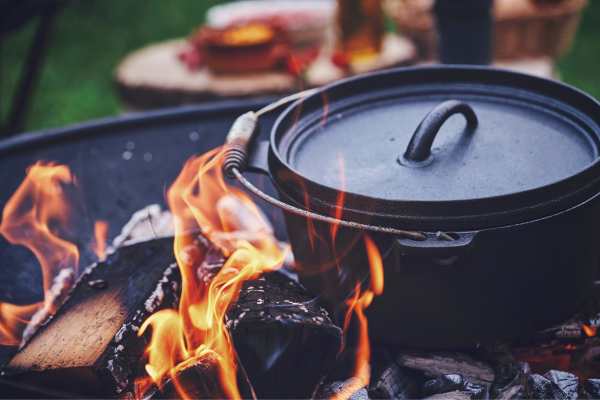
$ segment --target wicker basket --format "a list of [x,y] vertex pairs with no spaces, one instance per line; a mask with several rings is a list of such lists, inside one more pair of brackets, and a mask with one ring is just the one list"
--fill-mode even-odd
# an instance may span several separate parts
[[[494,9],[494,58],[505,60],[535,57],[548,57],[555,59],[561,56],[570,48],[578,26],[583,8],[587,5],[587,0],[567,0],[547,2],[528,0],[495,0]],[[398,29],[415,42],[421,59],[430,60],[437,56],[437,42],[434,23],[431,11],[434,0],[395,0],[388,3],[389,12],[397,23]]]

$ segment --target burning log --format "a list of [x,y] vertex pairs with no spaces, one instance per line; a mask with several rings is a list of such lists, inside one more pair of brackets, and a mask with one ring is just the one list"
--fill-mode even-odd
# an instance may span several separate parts
[[495,374],[492,368],[487,364],[474,359],[466,354],[456,353],[415,352],[406,352],[399,355],[396,360],[399,366],[421,371],[426,375],[434,378],[441,375],[454,374],[458,374],[462,376],[470,382],[489,386],[495,381]]
[[176,373],[175,377],[166,381],[160,390],[156,388],[153,393],[147,393],[145,398],[154,399],[171,399],[183,397],[180,394],[183,389],[187,397],[193,399],[222,399],[227,397],[223,391],[219,381],[218,371],[216,367],[216,360],[212,357],[207,355],[200,360],[195,360],[182,368]]
[[138,338],[137,331],[140,325],[149,314],[165,306],[173,307],[177,302],[179,274],[172,255],[172,239],[159,239],[122,248],[102,262],[95,264],[83,273],[69,297],[55,316],[32,336],[28,343],[11,359],[6,368],[6,372],[12,381],[21,384],[34,384],[46,389],[66,392],[76,395],[113,395],[125,389],[138,370],[145,343]]
[[298,283],[282,273],[274,272],[244,283],[237,302],[230,309],[227,315],[227,326],[230,330],[239,359],[249,378],[259,398],[307,398],[311,396],[321,379],[333,364],[341,344],[341,330],[333,324],[326,310]]

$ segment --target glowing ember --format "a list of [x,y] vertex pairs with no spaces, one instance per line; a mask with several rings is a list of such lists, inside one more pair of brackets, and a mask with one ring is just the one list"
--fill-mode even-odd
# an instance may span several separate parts
[[[207,358],[215,360],[223,393],[227,398],[241,398],[237,383],[237,366],[230,336],[224,324],[225,314],[231,303],[236,301],[243,282],[258,277],[261,273],[275,270],[281,266],[287,250],[281,249],[262,213],[245,193],[225,183],[221,170],[223,154],[222,149],[216,149],[201,156],[189,159],[180,174],[167,193],[169,206],[174,216],[175,230],[174,252],[182,275],[182,290],[179,310],[164,310],[150,316],[140,329],[140,336],[151,327],[151,341],[146,351],[148,362],[146,367],[150,380],[160,388],[169,376],[181,398],[190,398],[189,390],[178,380],[177,372],[186,367]],[[204,256],[196,245],[194,232],[201,232],[219,247],[227,259],[223,267],[207,282],[198,271]],[[138,382],[143,391],[150,382],[142,380]]]
[[55,303],[48,300],[53,279],[63,269],[77,270],[79,260],[79,252],[76,245],[60,237],[57,233],[66,228],[69,224],[73,207],[72,198],[67,192],[75,186],[75,178],[66,166],[39,162],[29,168],[25,179],[7,203],[3,211],[0,232],[11,244],[22,245],[32,251],[40,263],[43,278],[44,302],[26,305],[17,305],[0,303],[0,344],[9,345],[17,345],[30,318],[42,306],[50,313],[55,313]]
[[583,330],[587,337],[595,337],[597,333],[597,327],[595,327],[585,324],[583,324],[582,327]]

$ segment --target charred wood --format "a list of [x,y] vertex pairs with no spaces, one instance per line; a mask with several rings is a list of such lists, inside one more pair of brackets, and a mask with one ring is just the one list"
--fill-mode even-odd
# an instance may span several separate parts
[[578,398],[579,385],[579,381],[578,377],[571,373],[562,371],[554,370],[550,370],[543,376],[558,386],[565,395],[567,399],[574,400]]
[[515,360],[513,355],[509,346],[505,345],[497,345],[496,347],[482,349],[482,356],[493,368],[495,375],[495,379],[493,384],[490,388],[490,397],[494,399],[506,400],[513,399],[525,399],[525,390],[527,378],[531,372],[529,364]]
[[105,261],[95,264],[83,273],[64,304],[49,322],[40,328],[29,341],[10,361],[5,370],[6,377],[16,384],[26,385],[32,383],[48,390],[66,392],[78,396],[109,396],[124,390],[137,373],[145,344],[143,339],[138,338],[137,330],[147,316],[163,307],[172,307],[177,304],[179,273],[172,254],[172,239],[161,239],[120,248]]
[[528,377],[527,384],[527,398],[544,399],[548,399],[565,400],[569,398],[566,395],[555,383],[543,376],[538,374],[533,374]]
[[497,369],[497,378],[492,387],[491,392],[491,397],[502,400],[517,399],[522,399],[526,397],[525,389],[527,385],[527,379],[531,372],[528,364],[515,362],[503,370],[503,374],[500,376]]
[[[322,381],[312,397],[316,399],[325,399],[338,396],[342,396],[356,400],[364,396],[368,396],[368,391],[364,384],[353,378],[353,374],[355,363],[356,348],[350,347],[346,347],[337,357],[333,366],[326,371],[326,376],[323,377]],[[358,397],[353,397],[355,395]]]
[[587,379],[584,383],[582,390],[583,398],[592,399],[600,399],[600,379]]
[[448,374],[446,375],[442,375],[424,383],[422,391],[424,396],[428,396],[456,391],[468,393],[471,399],[482,399],[487,397],[488,388],[485,385],[472,383],[464,379],[461,375],[455,374]]
[[156,387],[152,393],[147,393],[145,399],[174,399],[179,398],[202,399],[223,399],[227,397],[220,383],[216,359],[210,356],[206,356],[201,359],[196,360],[182,367],[176,372],[175,376],[168,379],[159,390]]
[[366,387],[356,378],[352,377],[344,381],[336,381],[323,385],[315,397],[317,399],[326,399],[339,398],[351,400],[368,400],[370,397]]
[[423,386],[422,392],[425,397],[437,394],[445,393],[462,389],[464,383],[463,376],[456,374],[449,374],[447,375],[442,375],[436,378],[426,381]]
[[412,399],[418,397],[420,393],[421,386],[424,380],[423,376],[421,372],[407,369],[396,364],[393,358],[389,353],[382,351],[374,351],[373,353],[371,382],[369,388],[369,397],[373,399]]
[[435,394],[431,396],[424,398],[427,400],[471,400],[472,398],[470,393],[456,390],[456,391],[447,392],[445,393]]
[[334,362],[341,345],[341,331],[331,320],[326,310],[298,283],[282,273],[275,272],[264,275],[256,280],[245,282],[236,303],[231,307],[227,315],[227,325],[232,336],[238,357],[250,380],[258,398],[308,398],[313,394],[320,381]]
[[477,360],[466,354],[460,353],[413,352],[403,352],[397,356],[396,361],[400,366],[421,371],[426,375],[434,378],[441,375],[454,374],[458,374],[462,376],[469,382],[485,385],[491,385],[495,379],[495,375],[491,366],[487,364]]

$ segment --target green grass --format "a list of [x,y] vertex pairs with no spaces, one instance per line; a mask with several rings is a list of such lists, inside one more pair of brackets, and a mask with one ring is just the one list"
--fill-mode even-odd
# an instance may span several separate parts
[[573,46],[569,52],[559,62],[558,67],[563,80],[586,91],[600,100],[600,1],[596,0],[589,0],[589,4],[585,12]]
[[[113,69],[128,52],[151,42],[186,35],[203,20],[206,9],[219,1],[210,0],[70,0],[57,19],[46,61],[30,112],[26,129],[31,130],[60,126],[99,117],[118,114],[120,110],[120,104],[113,86]],[[2,74],[0,85],[1,112],[3,122],[8,111],[8,104],[15,87],[36,24],[32,23],[0,44],[1,50],[0,70]]]
[[[60,126],[99,117],[118,114],[121,108],[113,86],[112,76],[115,66],[128,52],[151,42],[185,35],[203,21],[206,9],[219,1],[215,0],[71,0],[57,20],[47,58],[26,125],[27,131]],[[600,98],[600,0],[590,0],[590,4],[584,16],[582,25],[572,50],[559,62],[559,69],[563,79]],[[0,116],[5,120],[9,103],[15,88],[19,73],[34,31],[34,23],[0,42]]]

